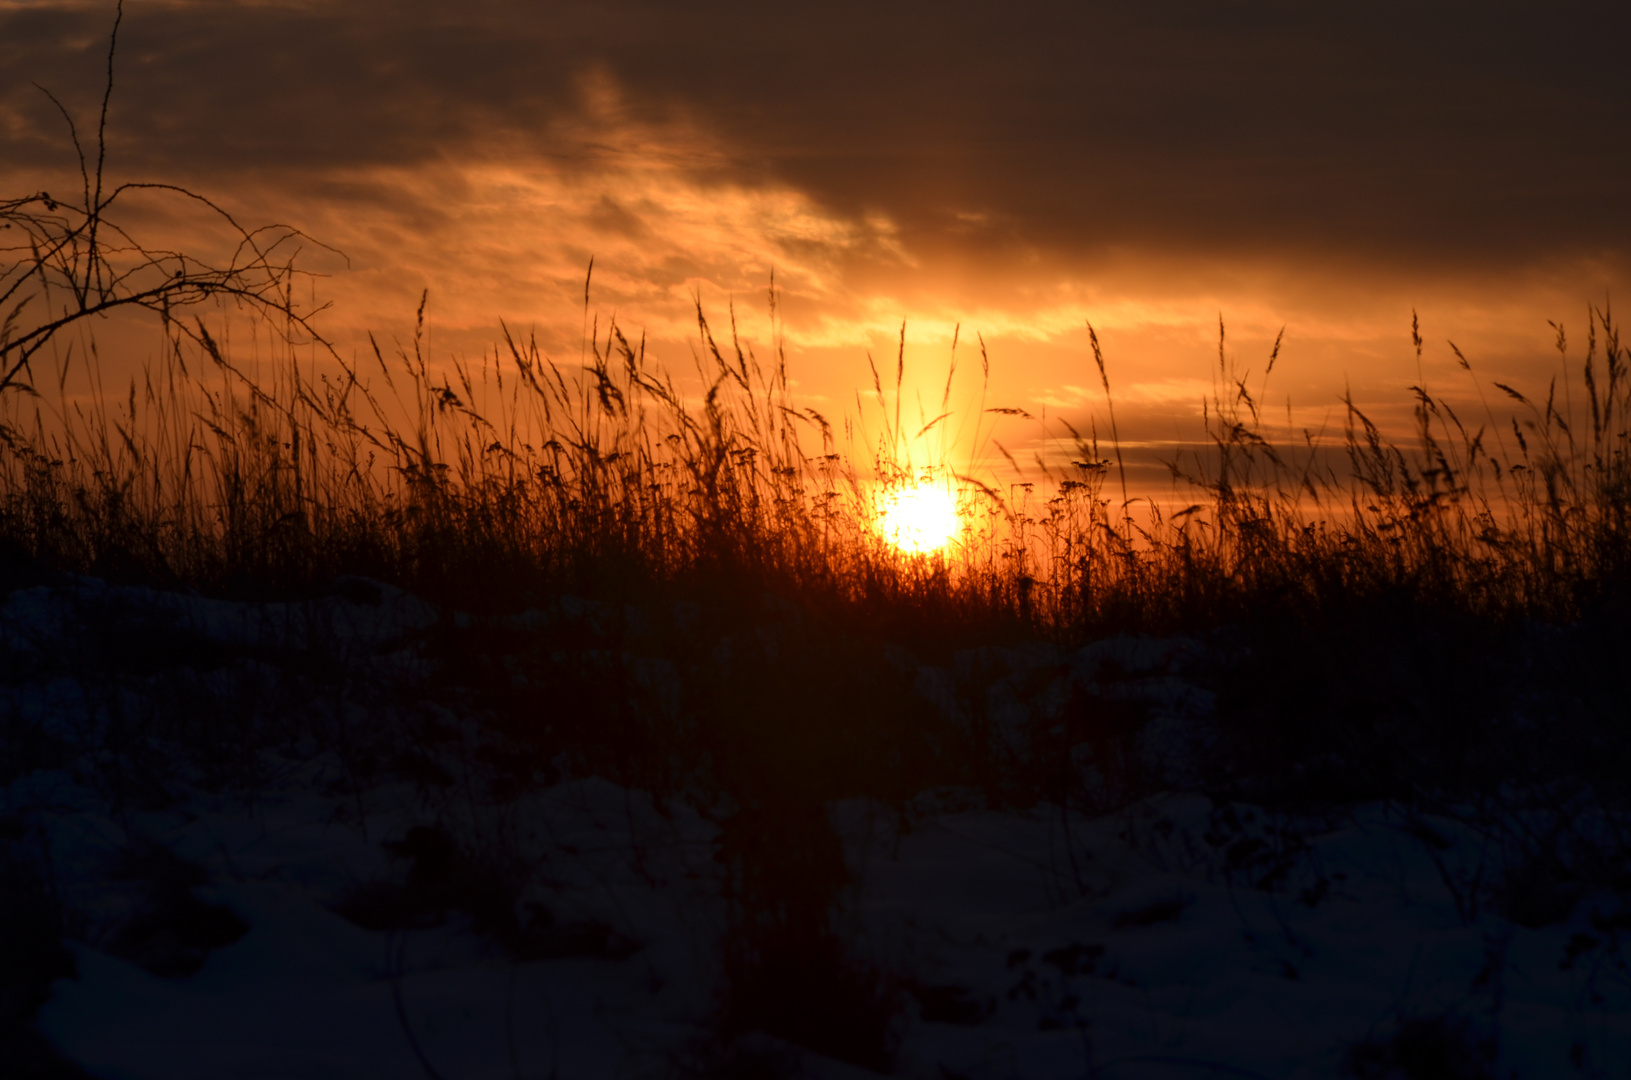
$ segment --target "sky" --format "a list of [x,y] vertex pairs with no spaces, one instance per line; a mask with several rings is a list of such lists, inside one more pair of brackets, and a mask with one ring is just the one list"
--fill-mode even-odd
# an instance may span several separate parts
[[[1192,0],[1037,3],[351,3],[128,0],[121,28],[108,130],[110,178],[185,183],[252,223],[287,222],[314,238],[305,255],[325,332],[343,348],[407,335],[426,289],[434,357],[480,355],[507,325],[534,329],[550,354],[571,361],[582,348],[585,274],[593,257],[590,315],[646,332],[654,356],[680,371],[692,366],[696,301],[763,351],[773,337],[765,299],[773,272],[791,374],[808,403],[840,412],[869,381],[868,352],[888,367],[905,328],[908,392],[937,396],[956,337],[964,376],[982,339],[992,362],[987,401],[1104,427],[1104,398],[1086,334],[1091,321],[1103,345],[1123,439],[1150,446],[1200,438],[1200,404],[1214,387],[1221,318],[1228,358],[1292,429],[1339,423],[1345,389],[1384,420],[1409,416],[1408,386],[1424,378],[1435,393],[1474,394],[1446,343],[1453,338],[1484,378],[1535,387],[1580,358],[1589,305],[1611,303],[1629,277],[1631,91],[1619,56],[1631,10],[1609,3],[1250,3]],[[103,87],[112,4],[0,1],[0,182],[7,193],[77,185],[64,122],[39,86],[51,90],[89,133]],[[157,205],[132,209],[149,235],[185,243],[196,224]],[[1269,346],[1285,330],[1272,383],[1261,383]],[[1427,343],[1419,367],[1409,334],[1414,310]],[[1551,319],[1569,330],[1570,359],[1559,360]]]

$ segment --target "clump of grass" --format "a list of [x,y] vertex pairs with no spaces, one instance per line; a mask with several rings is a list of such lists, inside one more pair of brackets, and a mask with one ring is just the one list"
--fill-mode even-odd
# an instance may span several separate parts
[[15,552],[54,568],[132,575],[228,590],[310,588],[343,573],[368,573],[480,608],[493,596],[671,588],[687,582],[748,583],[830,606],[962,609],[966,617],[1078,639],[1115,630],[1194,630],[1264,608],[1306,618],[1370,597],[1396,596],[1485,618],[1568,621],[1624,593],[1628,535],[1625,352],[1610,314],[1597,310],[1581,376],[1592,421],[1577,434],[1550,392],[1543,404],[1503,386],[1525,411],[1506,430],[1517,450],[1503,453],[1493,412],[1472,431],[1449,400],[1418,391],[1416,446],[1395,444],[1350,400],[1343,476],[1311,433],[1300,449],[1272,439],[1244,382],[1208,406],[1212,453],[1173,466],[1200,501],[1168,519],[1155,508],[1140,518],[1104,492],[1109,467],[1095,441],[1073,438],[1070,473],[1045,475],[1035,503],[1011,507],[987,486],[964,486],[964,505],[1004,522],[927,559],[890,550],[870,526],[868,485],[889,462],[839,448],[827,418],[790,400],[782,356],[767,371],[735,337],[722,350],[699,310],[705,358],[700,401],[691,401],[615,323],[596,335],[583,370],[571,374],[513,335],[477,366],[456,362],[445,380],[432,373],[420,334],[392,360],[374,346],[375,375],[328,353],[329,368],[290,356],[269,380],[251,380],[200,322],[120,393],[84,403],[10,394],[0,475],[0,529]]
[[[1114,628],[1193,629],[1271,611],[1278,617],[1309,619],[1364,603],[1396,599],[1496,621],[1531,618],[1563,623],[1625,595],[1631,456],[1628,452],[1626,353],[1609,310],[1592,310],[1585,358],[1577,369],[1590,424],[1567,417],[1554,377],[1542,405],[1511,386],[1494,384],[1522,410],[1498,420],[1460,349],[1454,352],[1484,404],[1478,421],[1463,420],[1450,396],[1415,387],[1415,433],[1404,443],[1391,440],[1349,396],[1342,436],[1274,430],[1258,404],[1282,346],[1277,339],[1256,395],[1229,359],[1220,322],[1218,392],[1205,404],[1209,453],[1175,456],[1170,463],[1178,493],[1194,497],[1188,507],[1166,518],[1156,506],[1139,518],[1104,498],[1102,479],[1111,466],[1094,443],[1074,437],[1078,476],[1057,477],[1053,495],[1030,523],[1025,548],[1037,553],[1039,605],[1055,624],[1088,634]],[[1566,369],[1570,360],[1560,327],[1556,342]],[[1423,341],[1414,322],[1411,337],[1419,353]]]

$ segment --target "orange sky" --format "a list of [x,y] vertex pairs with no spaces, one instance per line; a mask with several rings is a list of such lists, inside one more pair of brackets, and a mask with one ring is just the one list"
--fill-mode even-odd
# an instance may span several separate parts
[[[697,295],[721,331],[734,302],[741,335],[764,354],[772,338],[765,298],[772,271],[781,295],[781,328],[798,393],[823,411],[843,412],[870,382],[867,352],[891,367],[905,322],[909,416],[920,393],[932,417],[958,325],[962,409],[975,403],[979,335],[993,362],[987,402],[1107,428],[1085,328],[1091,320],[1105,349],[1123,440],[1152,454],[1200,437],[1199,404],[1214,389],[1220,314],[1232,357],[1256,393],[1275,333],[1286,338],[1267,396],[1282,426],[1340,425],[1343,388],[1389,423],[1405,421],[1418,364],[1409,340],[1412,309],[1421,312],[1428,389],[1471,399],[1445,340],[1454,339],[1486,379],[1536,386],[1557,369],[1550,318],[1582,340],[1588,303],[1605,303],[1626,279],[1631,217],[1619,204],[1625,152],[1600,134],[1628,111],[1626,93],[1581,70],[1594,42],[1519,7],[1446,5],[1401,44],[1387,31],[1390,8],[1316,16],[1282,4],[1031,5],[995,29],[977,5],[938,7],[939,21],[850,12],[852,37],[792,14],[744,30],[745,7],[703,4],[691,26],[650,5],[562,5],[545,20],[524,5],[476,5],[460,16],[431,6],[133,3],[128,6],[110,127],[113,175],[176,180],[207,192],[250,222],[287,221],[346,256],[308,249],[323,327],[344,351],[369,332],[404,339],[421,290],[429,289],[433,356],[478,355],[498,338],[498,321],[529,329],[563,362],[580,354],[585,268],[595,258],[590,314],[648,334],[650,352],[679,372],[691,368]],[[9,191],[70,187],[63,129],[29,82],[48,83],[89,126],[111,10],[106,4],[0,4],[0,179]],[[207,245],[188,220],[133,207],[144,236]],[[1040,426],[1004,421],[1009,448],[1038,444]]]

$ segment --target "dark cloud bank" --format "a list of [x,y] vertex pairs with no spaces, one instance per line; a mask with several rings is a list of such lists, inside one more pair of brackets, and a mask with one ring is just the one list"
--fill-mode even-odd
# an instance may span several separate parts
[[[585,76],[610,74],[633,115],[658,122],[679,117],[720,134],[732,149],[731,180],[789,182],[838,212],[888,214],[921,253],[1046,250],[1070,258],[1120,248],[1179,253],[1333,257],[1381,264],[1470,268],[1542,257],[1621,256],[1631,245],[1631,207],[1625,197],[1631,93],[1621,57],[1631,12],[1624,4],[1222,3],[1192,0],[1033,5],[825,3],[790,9],[760,4],[161,4],[130,0],[122,33],[113,121],[121,169],[223,184],[246,172],[288,174],[469,156],[580,153],[552,142],[549,125],[580,110]],[[0,152],[13,168],[62,164],[61,123],[31,82],[51,86],[83,116],[94,110],[111,4],[0,6]]]

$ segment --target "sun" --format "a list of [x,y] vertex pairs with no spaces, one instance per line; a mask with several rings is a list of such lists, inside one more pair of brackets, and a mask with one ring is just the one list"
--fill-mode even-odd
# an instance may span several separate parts
[[915,554],[932,552],[944,546],[961,528],[954,492],[932,483],[888,490],[879,500],[878,531],[886,541],[903,551]]

